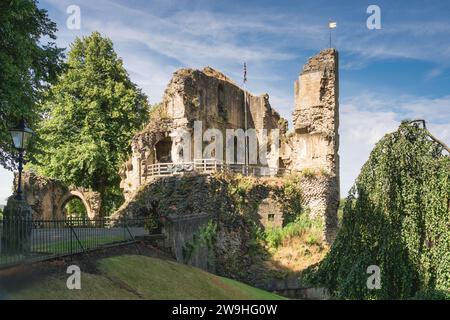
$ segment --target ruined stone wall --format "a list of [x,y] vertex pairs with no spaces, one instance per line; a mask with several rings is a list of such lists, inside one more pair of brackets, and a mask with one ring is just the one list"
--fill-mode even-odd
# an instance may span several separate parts
[[[280,129],[280,155],[269,161],[269,167],[287,168],[294,172],[309,171],[312,175],[321,176],[305,186],[305,194],[309,201],[312,215],[324,217],[327,237],[331,242],[337,228],[337,209],[339,201],[339,137],[338,133],[339,119],[339,93],[338,54],[335,49],[328,49],[309,59],[295,84],[295,105],[293,115],[293,132],[287,134],[287,122],[270,106],[268,94],[257,96],[247,93],[248,121],[248,128],[265,129]],[[165,92],[159,116],[153,118],[145,129],[134,137],[132,144],[133,155],[121,170],[122,186],[127,201],[132,199],[139,188],[152,181],[145,171],[147,165],[158,162],[158,154],[165,151],[158,149],[158,143],[166,141],[165,145],[172,143],[172,153],[164,158],[171,158],[171,162],[177,162],[174,158],[177,142],[169,133],[180,127],[193,134],[195,121],[200,120],[203,124],[202,130],[213,128],[220,129],[224,134],[226,129],[245,128],[244,91],[223,74],[207,66],[204,70],[182,69],[175,72]],[[199,158],[194,153],[193,143],[191,153],[193,158]]]
[[[158,213],[166,217],[166,223],[163,229],[172,252],[179,261],[183,261],[182,248],[209,219],[217,223],[217,232],[214,250],[200,249],[189,263],[211,271],[211,262],[215,260],[215,270],[219,275],[237,278],[252,284],[257,284],[263,281],[259,261],[265,258],[265,250],[260,243],[255,246],[255,226],[262,229],[268,226],[283,226],[291,221],[294,208],[300,208],[314,216],[322,216],[329,203],[328,194],[329,184],[328,177],[320,175],[310,176],[300,176],[296,179],[287,180],[283,177],[242,177],[224,174],[210,175],[188,174],[190,175],[160,177],[139,190],[134,198],[125,204],[114,214],[113,219],[149,217],[154,201],[158,202]],[[287,193],[292,194],[294,190],[300,190],[300,196],[293,199],[287,197]],[[245,186],[245,191],[237,193],[236,185]],[[300,201],[300,206],[291,204],[296,200]],[[206,259],[209,254],[214,254],[214,259]],[[268,217],[273,214],[272,222]]]
[[[235,84],[223,74],[207,66],[204,70],[182,69],[175,72],[166,89],[160,109],[161,115],[153,118],[145,129],[134,137],[132,144],[132,156],[123,167],[121,171],[122,180],[121,185],[126,199],[130,199],[135,191],[142,185],[149,181],[145,171],[146,165],[158,162],[155,155],[158,151],[156,146],[159,140],[168,139],[172,142],[172,151],[176,148],[177,141],[173,140],[170,134],[177,129],[184,129],[191,133],[192,138],[195,121],[202,121],[204,131],[210,128],[219,129],[226,136],[225,129],[245,129],[245,118],[244,97],[247,96],[247,128],[268,129],[268,135],[271,129],[281,129],[282,133],[286,131],[287,122],[270,106],[268,94],[255,96],[250,93],[244,94],[244,90]],[[192,158],[199,158],[194,153],[194,146],[192,142],[191,147]],[[170,162],[177,162],[172,154]]]
[[[64,207],[66,203],[75,197],[79,198],[85,206],[89,218],[99,218],[101,210],[101,199],[100,194],[83,188],[73,187],[69,187],[65,185],[60,181],[43,177],[29,171],[25,171],[22,176],[23,190],[27,203],[31,206],[33,219],[51,220],[56,219],[61,219],[65,218],[64,213]],[[17,181],[17,176],[14,183],[16,189]]]
[[207,225],[211,218],[210,214],[197,213],[197,214],[178,216],[174,215],[168,217],[169,222],[163,227],[163,232],[166,236],[165,243],[166,241],[165,247],[171,248],[172,253],[176,260],[202,269],[215,274],[214,253],[205,243],[199,243],[191,253],[189,256],[185,256],[185,248],[188,243],[192,243],[194,238],[199,236],[198,232]]
[[122,167],[119,173],[121,177],[121,181],[120,186],[124,193],[125,199],[130,199],[132,195],[139,187],[147,182],[146,169],[146,164],[156,163],[156,152],[155,145],[160,141],[164,139],[170,139],[169,135],[172,130],[174,130],[174,125],[172,119],[170,119],[158,116],[155,121],[151,121],[144,130],[135,135],[132,141],[132,156]]
[[338,229],[338,219],[337,214],[339,203],[339,183],[335,176],[321,175],[319,175],[314,177],[303,179],[301,185],[303,198],[305,206],[310,209],[310,216],[315,217],[322,217],[324,221],[324,235],[325,239],[328,243],[332,243],[336,236]]
[[315,181],[307,192],[316,195],[316,200],[309,206],[316,215],[324,216],[327,229],[327,239],[332,241],[337,230],[337,210],[340,198],[339,185],[339,136],[338,132],[339,122],[339,79],[338,52],[334,49],[328,49],[322,51],[317,55],[309,59],[295,83],[295,108],[293,115],[294,132],[282,147],[282,159],[287,168],[297,171],[310,171],[315,174],[320,173],[325,177],[319,182]]
[[[235,84],[223,74],[207,66],[204,70],[182,69],[175,72],[165,92],[163,103],[169,117],[173,119],[176,127],[185,126],[193,129],[193,121],[200,120],[204,123],[205,128],[230,129],[245,128],[244,90]],[[271,108],[267,94],[255,96],[247,92],[248,128],[264,128],[269,129],[278,128],[279,114]]]
[[338,54],[335,49],[328,49],[309,59],[298,79],[295,83],[295,108],[293,115],[294,134],[291,140],[292,149],[291,160],[291,168],[298,170],[309,169],[326,170],[329,174],[339,176],[339,158],[338,154],[339,142],[338,128],[339,124],[339,95]]

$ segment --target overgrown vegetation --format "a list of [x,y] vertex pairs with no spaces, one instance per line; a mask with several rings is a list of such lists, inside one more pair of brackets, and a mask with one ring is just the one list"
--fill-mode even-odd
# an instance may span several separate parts
[[[125,212],[138,212],[141,217],[147,216],[150,207],[149,199],[159,202],[159,210],[169,216],[206,213],[211,213],[216,226],[199,232],[193,241],[189,241],[184,247],[184,257],[187,261],[194,256],[201,243],[210,242],[204,239],[214,239],[207,230],[216,230],[217,240],[213,249],[207,252],[215,254],[216,273],[254,283],[255,278],[270,278],[274,272],[280,273],[290,270],[300,271],[322,259],[328,248],[322,241],[323,230],[318,220],[308,220],[309,213],[303,202],[302,187],[306,179],[311,179],[301,174],[297,174],[281,178],[273,177],[260,178],[225,172],[217,172],[209,176],[188,175],[181,177],[169,177],[158,180],[142,188],[134,202],[130,203]],[[266,232],[260,215],[263,211],[267,213],[268,208],[260,211],[262,202],[269,203],[269,207],[276,208],[276,214],[283,214],[283,228],[274,229]],[[278,242],[280,246],[276,247],[268,243]],[[281,265],[280,260],[286,263]]]
[[117,56],[111,40],[101,36],[97,31],[88,36],[76,39],[71,46],[65,71],[47,93],[41,104],[42,120],[36,130],[40,138],[39,151],[35,153],[34,169],[41,175],[58,179],[69,185],[74,185],[93,189],[101,193],[103,214],[107,215],[116,209],[124,199],[119,186],[120,180],[119,169],[131,151],[130,145],[133,134],[147,122],[149,108],[146,96],[142,92],[130,79],[121,59]]
[[344,199],[340,199],[338,209],[337,215],[338,217],[338,226],[340,227],[342,225],[343,215],[344,208],[347,200],[346,198],[342,198]]
[[[426,130],[403,122],[397,131],[387,135],[377,143],[350,192],[344,207],[342,226],[330,253],[315,272],[311,272],[309,277],[314,283],[328,287],[336,297],[348,299],[390,299],[418,297],[443,297],[442,292],[450,292],[450,217],[449,210],[450,188],[450,158],[443,155],[443,147],[429,138]],[[381,271],[381,289],[369,290],[366,285],[369,275],[366,268],[371,265],[378,265]]]
[[183,248],[183,257],[185,261],[189,261],[195,252],[202,247],[205,246],[210,250],[213,250],[217,235],[217,223],[211,220],[209,220],[207,224],[203,227],[199,229],[197,233],[193,235],[193,239],[186,242]]
[[86,300],[99,299],[122,299],[171,300],[200,300],[215,299],[219,300],[230,299],[234,300],[239,299],[249,300],[270,299],[280,300],[285,298],[247,285],[237,281],[217,276],[187,265],[177,263],[171,260],[158,259],[144,256],[128,255],[122,255],[105,258],[94,262],[96,272],[84,271],[82,277],[82,290],[68,290],[66,285],[67,279],[65,272],[51,273],[35,278],[31,281],[19,281],[1,291],[3,299],[82,299]]
[[300,275],[301,272],[310,266],[318,263],[324,258],[328,250],[328,246],[325,242],[323,236],[323,223],[321,218],[310,218],[308,210],[297,216],[295,220],[282,227],[271,227],[264,229],[264,235],[263,242],[269,254],[271,269],[269,273],[271,277],[282,278],[292,274]]
[[244,176],[240,174],[218,173],[214,176],[226,185],[227,191],[233,202],[234,207],[236,211],[245,217],[247,216],[252,217],[262,199],[271,196],[282,204],[283,217],[285,225],[293,221],[303,211],[301,187],[300,183],[303,175],[293,174],[286,177],[280,185],[279,180],[269,181],[271,180],[264,181],[251,176]]
[[[260,179],[236,174],[219,173],[214,176],[221,186],[225,187],[225,193],[231,201],[231,206],[236,214],[231,214],[228,208],[224,207],[225,211],[221,216],[220,221],[234,228],[242,222],[246,234],[245,238],[246,246],[245,259],[236,259],[232,256],[227,256],[223,263],[217,266],[226,265],[226,273],[243,279],[248,268],[243,266],[244,261],[250,260],[253,268],[258,270],[258,275],[247,275],[258,279],[281,278],[299,272],[323,259],[328,249],[323,240],[323,226],[321,218],[311,219],[309,209],[303,206],[302,185],[302,180],[315,178],[316,173],[311,177],[306,173],[295,174],[285,177],[281,180],[277,178]],[[264,227],[261,223],[258,210],[262,200],[270,197],[279,205],[283,215],[283,226]],[[233,217],[240,217],[237,221]]]
[[47,11],[37,7],[38,1],[33,0],[25,1],[0,1],[0,106],[0,165],[10,170],[17,165],[15,160],[16,152],[12,147],[11,138],[7,129],[18,125],[19,121],[23,116],[31,128],[38,121],[39,115],[38,104],[49,85],[55,81],[58,74],[62,70],[63,49],[57,47],[55,43],[57,27],[55,23],[49,19]]
[[309,217],[307,211],[305,213],[297,216],[294,221],[289,223],[282,227],[269,227],[264,231],[265,235],[265,240],[271,249],[277,249],[279,246],[295,237],[300,237],[307,234],[306,244],[311,245],[318,245],[322,243],[323,233],[323,226],[322,219],[318,218],[313,219]]
[[170,118],[168,114],[166,109],[164,107],[163,103],[159,103],[152,105],[149,111],[149,115],[148,117],[149,121],[156,121],[164,119],[168,119]]

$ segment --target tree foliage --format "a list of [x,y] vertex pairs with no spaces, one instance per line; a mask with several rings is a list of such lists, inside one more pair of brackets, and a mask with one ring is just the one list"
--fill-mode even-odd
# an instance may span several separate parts
[[[376,145],[349,194],[344,209],[342,227],[329,254],[320,265],[312,279],[326,286],[338,297],[354,299],[371,298],[379,299],[408,298],[419,295],[423,292],[445,292],[450,290],[450,214],[449,210],[450,188],[450,157],[443,155],[442,146],[430,139],[425,129],[404,122],[396,132],[387,135]],[[367,289],[367,267],[375,264],[381,268],[381,290],[371,290]]]
[[80,198],[74,198],[68,202],[65,207],[66,211],[66,216],[72,218],[88,218],[86,207]]
[[54,80],[62,65],[62,49],[57,48],[54,42],[56,29],[56,24],[49,19],[45,10],[38,8],[35,0],[2,0],[0,4],[0,118],[1,122],[0,129],[0,163],[3,167],[11,169],[14,165],[12,159],[13,151],[8,129],[16,125],[23,116],[31,126],[37,119],[37,105],[48,85]]
[[45,152],[36,156],[36,166],[41,174],[64,181],[65,183],[90,188],[101,193],[106,205],[110,206],[120,197],[119,186],[119,168],[129,153],[131,140],[135,132],[148,120],[148,105],[147,98],[136,85],[131,82],[127,73],[113,48],[112,41],[95,32],[90,36],[75,40],[68,55],[67,69],[59,78],[56,84],[50,89],[42,106],[44,118],[37,130],[41,140],[39,148]]

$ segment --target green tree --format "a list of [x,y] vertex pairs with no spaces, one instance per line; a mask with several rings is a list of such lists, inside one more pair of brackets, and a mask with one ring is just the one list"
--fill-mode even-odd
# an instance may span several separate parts
[[87,211],[81,199],[77,198],[74,198],[68,202],[65,207],[67,217],[76,218],[87,218]]
[[61,180],[65,183],[90,188],[102,194],[105,213],[114,209],[121,197],[119,186],[120,178],[118,174],[119,168],[130,152],[131,140],[135,132],[147,122],[149,110],[147,98],[136,85],[131,82],[121,60],[114,51],[112,41],[101,36],[97,31],[89,36],[75,39],[68,54],[67,69],[49,91],[42,106],[44,118],[36,130],[42,141],[40,147],[44,152],[36,156],[37,169],[41,174]]
[[10,136],[8,132],[9,128],[16,125],[23,116],[31,126],[38,120],[37,104],[50,82],[54,81],[62,65],[62,49],[57,48],[54,42],[56,29],[56,25],[48,17],[46,11],[37,7],[37,0],[1,0],[0,5],[0,118],[1,122],[0,129],[0,165],[11,170],[14,165],[12,159],[13,153]]
[[[318,284],[327,286],[337,297],[353,299],[391,299],[419,297],[428,292],[435,297],[444,296],[440,293],[450,292],[450,214],[449,210],[450,188],[450,157],[443,154],[443,146],[432,139],[426,129],[403,123],[397,131],[387,135],[378,142],[364,166],[344,205],[342,226],[329,253],[312,277]],[[377,265],[380,269],[381,288],[370,290],[367,286],[368,279],[367,268],[372,265]]]

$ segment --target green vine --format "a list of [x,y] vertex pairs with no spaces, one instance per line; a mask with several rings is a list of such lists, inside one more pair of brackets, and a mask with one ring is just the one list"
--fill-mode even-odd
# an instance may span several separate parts
[[192,257],[195,252],[200,248],[206,245],[209,250],[213,249],[217,236],[217,223],[211,220],[209,220],[207,225],[206,225],[201,228],[193,235],[193,240],[187,241],[183,247],[183,257],[185,261],[189,261]]
[[[436,293],[450,291],[450,214],[449,210],[450,188],[450,157],[442,155],[443,147],[429,138],[426,130],[403,122],[397,131],[387,135],[377,143],[350,192],[344,206],[342,226],[330,252],[316,270],[311,270],[307,278],[316,283],[328,287],[335,296],[347,299],[390,299],[419,297],[424,294],[429,297]],[[367,268],[371,265],[378,265],[381,271],[381,289],[367,289]],[[447,296],[435,294],[433,296]]]

